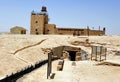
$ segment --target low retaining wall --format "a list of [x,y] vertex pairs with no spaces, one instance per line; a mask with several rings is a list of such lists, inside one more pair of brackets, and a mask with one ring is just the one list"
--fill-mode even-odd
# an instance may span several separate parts
[[[15,81],[24,75],[31,72],[36,69],[49,62],[47,61],[49,60],[45,60],[37,62],[35,65],[28,66],[28,67],[23,69],[20,71],[13,74],[13,73],[10,75],[8,75],[4,78],[0,79],[0,82],[17,82]],[[53,61],[58,59],[59,58],[55,58],[53,59],[51,60]]]

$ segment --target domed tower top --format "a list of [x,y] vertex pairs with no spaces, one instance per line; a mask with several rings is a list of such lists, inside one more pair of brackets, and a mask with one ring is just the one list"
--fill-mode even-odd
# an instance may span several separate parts
[[43,12],[47,12],[47,10],[46,6],[42,6],[42,10],[41,11]]
[[47,10],[46,6],[42,6],[42,8],[40,14],[40,15],[44,15],[48,16]]

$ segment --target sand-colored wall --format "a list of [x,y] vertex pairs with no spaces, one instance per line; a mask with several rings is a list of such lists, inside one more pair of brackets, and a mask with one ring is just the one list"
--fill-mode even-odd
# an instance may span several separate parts
[[52,49],[53,53],[53,55],[59,57],[59,58],[62,57],[63,51],[63,46],[60,46],[56,47]]
[[105,35],[105,31],[101,30],[96,30],[82,29],[77,29],[63,28],[58,28],[57,31],[56,35],[57,34],[70,35],[75,35],[73,34],[82,36],[83,34],[83,36],[90,35],[96,35],[94,36],[99,35]]
[[30,28],[31,26],[30,34],[43,34],[44,30],[44,23],[45,19],[44,21],[45,17],[44,15],[31,15],[31,24]]
[[90,30],[89,33],[89,35],[105,35],[105,32],[101,30]]
[[53,34],[68,35],[76,35],[80,36],[95,35],[105,35],[105,31],[101,30],[92,30],[85,28],[56,28],[56,25],[54,24],[48,24],[48,20],[49,20],[47,15],[41,14],[43,15],[39,14],[35,14],[31,15],[31,27],[30,34]]
[[57,28],[57,34],[70,35],[75,35],[73,34],[78,35],[78,34],[81,35],[86,35],[87,34],[86,31],[87,33],[86,29],[81,29],[69,28]]
[[45,24],[45,34],[56,34],[56,25],[54,24]]
[[57,32],[56,34],[60,34],[65,35],[65,34],[69,35],[73,35],[74,31],[75,30],[69,29],[62,29],[64,28],[60,29],[58,27]]
[[25,29],[21,27],[14,27],[10,29],[10,33],[13,34],[26,34],[26,29]]

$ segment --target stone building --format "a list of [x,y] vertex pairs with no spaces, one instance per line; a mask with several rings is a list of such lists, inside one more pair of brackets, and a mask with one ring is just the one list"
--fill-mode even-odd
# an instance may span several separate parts
[[10,33],[13,34],[26,34],[26,30],[27,31],[25,28],[17,26],[14,27],[13,26],[10,30]]
[[42,34],[56,34],[71,35],[85,35],[83,36],[90,35],[105,35],[105,28],[102,29],[104,30],[92,30],[88,28],[90,27],[82,28],[60,28],[55,26],[57,25],[53,24],[48,24],[49,18],[48,17],[47,8],[44,6],[43,5],[41,12],[38,12],[38,13],[34,11],[31,12],[31,21],[30,30],[30,34],[37,34],[35,35]]

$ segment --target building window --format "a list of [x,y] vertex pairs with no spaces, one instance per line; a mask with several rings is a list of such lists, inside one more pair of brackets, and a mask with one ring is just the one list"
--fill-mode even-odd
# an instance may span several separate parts
[[36,32],[36,36],[37,35],[40,33]]
[[38,21],[35,21],[35,23],[38,23]]
[[38,31],[38,29],[35,29],[35,31]]
[[49,30],[46,31],[49,32]]

